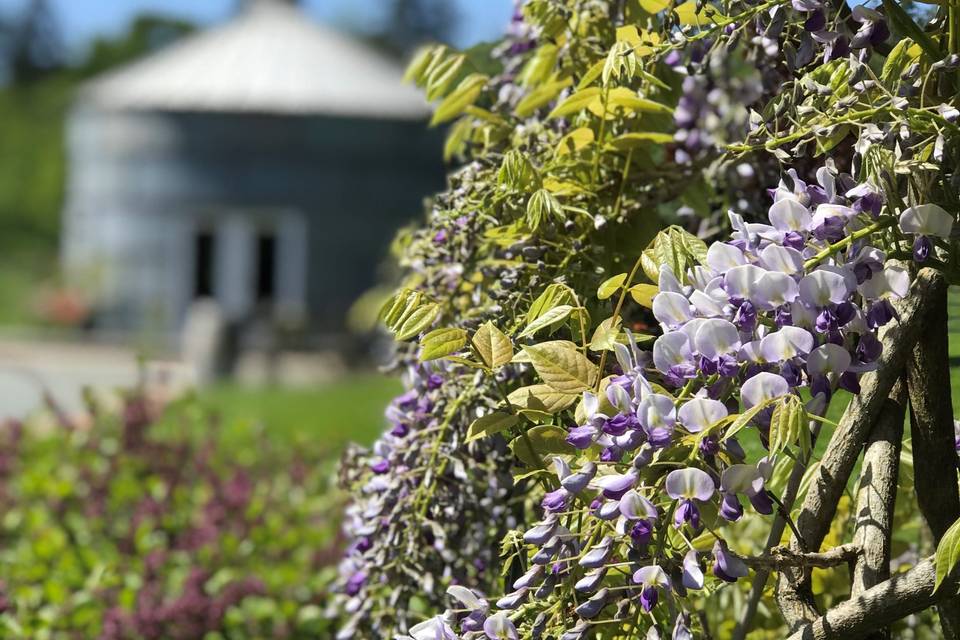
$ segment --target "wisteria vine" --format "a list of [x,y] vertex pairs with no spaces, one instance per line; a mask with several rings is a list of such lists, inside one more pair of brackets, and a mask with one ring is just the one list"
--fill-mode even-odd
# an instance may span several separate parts
[[[958,282],[956,97],[960,21],[951,8],[922,25],[893,1],[853,8],[814,0],[687,2],[579,0],[529,0],[517,11],[504,42],[490,50],[460,53],[434,46],[413,61],[410,76],[438,103],[434,122],[452,121],[445,154],[466,162],[432,204],[425,228],[400,235],[396,249],[407,277],[380,317],[400,343],[398,365],[410,373],[408,391],[388,409],[389,431],[372,449],[346,458],[343,484],[355,498],[344,530],[350,538],[335,612],[344,620],[340,637],[370,635],[428,640],[708,637],[711,624],[732,625],[732,615],[714,605],[732,590],[753,604],[736,604],[738,621],[749,626],[764,588],[737,584],[752,571],[811,561],[803,553],[753,539],[778,521],[795,541],[802,538],[791,516],[799,486],[784,491],[785,478],[814,458],[817,433],[836,428],[834,411],[883,360],[882,332],[900,322],[897,309],[911,296],[918,267],[931,267]],[[851,559],[842,522],[828,567]],[[782,622],[767,614],[761,625],[776,635]]]

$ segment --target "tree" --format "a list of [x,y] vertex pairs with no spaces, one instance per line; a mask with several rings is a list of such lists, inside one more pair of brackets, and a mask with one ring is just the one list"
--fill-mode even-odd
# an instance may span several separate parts
[[62,68],[66,62],[65,50],[57,21],[46,0],[31,0],[20,17],[10,21],[3,30],[3,53],[9,79],[16,84],[29,84],[37,81]]

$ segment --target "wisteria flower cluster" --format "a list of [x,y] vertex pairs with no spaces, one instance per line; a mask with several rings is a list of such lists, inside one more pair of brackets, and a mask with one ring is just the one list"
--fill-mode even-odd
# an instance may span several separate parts
[[[431,586],[450,581],[483,584],[485,570],[494,564],[497,539],[516,522],[509,499],[513,483],[511,475],[496,468],[505,458],[505,448],[494,443],[478,443],[458,454],[449,450],[458,443],[440,445],[437,435],[465,417],[457,409],[463,389],[443,367],[412,367],[407,376],[408,390],[391,403],[386,413],[390,428],[369,451],[355,450],[347,455],[356,457],[357,464],[346,458],[343,468],[357,477],[344,479],[345,488],[357,493],[347,509],[343,529],[353,538],[339,567],[341,581],[338,608],[350,615],[338,630],[337,638],[352,638],[396,625],[407,627],[409,599],[431,591]],[[432,468],[441,481],[429,485],[418,467]],[[417,572],[417,587],[406,590],[402,587],[409,572]],[[411,513],[422,513],[417,530],[409,527]],[[392,603],[396,610],[383,610],[385,601]],[[390,621],[377,619],[389,615]]]
[[[587,456],[553,457],[558,487],[542,497],[543,518],[522,535],[531,548],[527,570],[492,607],[474,593],[458,588],[450,592],[468,609],[421,628],[444,629],[442,637],[466,637],[479,628],[501,629],[489,638],[520,637],[510,616],[528,621],[530,637],[563,617],[549,612],[572,607],[580,621],[567,622],[562,638],[584,638],[605,608],[613,618],[651,612],[678,638],[692,637],[688,613],[670,620],[656,607],[666,595],[678,610],[687,591],[704,589],[705,572],[726,583],[748,575],[747,566],[730,548],[717,527],[743,518],[745,500],[755,512],[767,516],[775,510],[775,497],[765,488],[784,438],[809,438],[807,417],[821,416],[837,388],[858,392],[858,376],[874,368],[882,350],[876,331],[893,319],[891,300],[906,296],[911,282],[906,266],[888,263],[882,250],[869,244],[869,233],[892,226],[896,219],[882,215],[883,196],[870,182],[858,183],[825,167],[817,171],[817,184],[806,184],[792,170],[772,193],[768,224],[749,223],[732,213],[730,241],[711,244],[702,261],[679,276],[664,264],[651,308],[663,331],[649,354],[628,343],[614,345],[620,373],[610,378],[602,394],[583,393],[582,423],[570,429],[566,441]],[[769,455],[751,462],[735,434],[755,430]],[[908,208],[900,217],[902,230],[916,233],[934,209],[924,206]],[[783,434],[787,420],[796,422],[803,433]],[[949,236],[949,223],[935,231]],[[710,548],[703,549],[704,538],[714,538]]]

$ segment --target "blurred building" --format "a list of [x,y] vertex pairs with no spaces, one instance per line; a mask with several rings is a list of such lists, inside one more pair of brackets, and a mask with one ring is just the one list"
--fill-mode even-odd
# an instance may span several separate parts
[[62,251],[68,277],[96,290],[96,324],[105,328],[177,334],[194,300],[211,297],[234,326],[265,321],[303,328],[310,335],[337,333],[350,303],[376,280],[375,271],[397,226],[420,215],[423,197],[443,184],[438,137],[425,129],[427,106],[418,91],[401,83],[401,68],[365,45],[311,21],[289,0],[247,0],[231,22],[188,38],[142,60],[92,81],[83,88],[68,122],[69,176]]

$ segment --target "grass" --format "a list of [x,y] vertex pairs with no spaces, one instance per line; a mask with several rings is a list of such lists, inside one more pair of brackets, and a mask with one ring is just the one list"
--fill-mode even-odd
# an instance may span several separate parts
[[219,440],[227,450],[242,458],[252,458],[258,455],[261,435],[266,435],[268,442],[280,449],[300,449],[325,453],[335,458],[350,441],[369,446],[385,426],[383,414],[388,401],[401,391],[400,382],[393,378],[375,373],[351,374],[331,383],[309,388],[249,388],[234,384],[224,384],[205,389],[179,403],[169,415],[176,417],[177,411],[198,411],[218,417],[221,431]]

